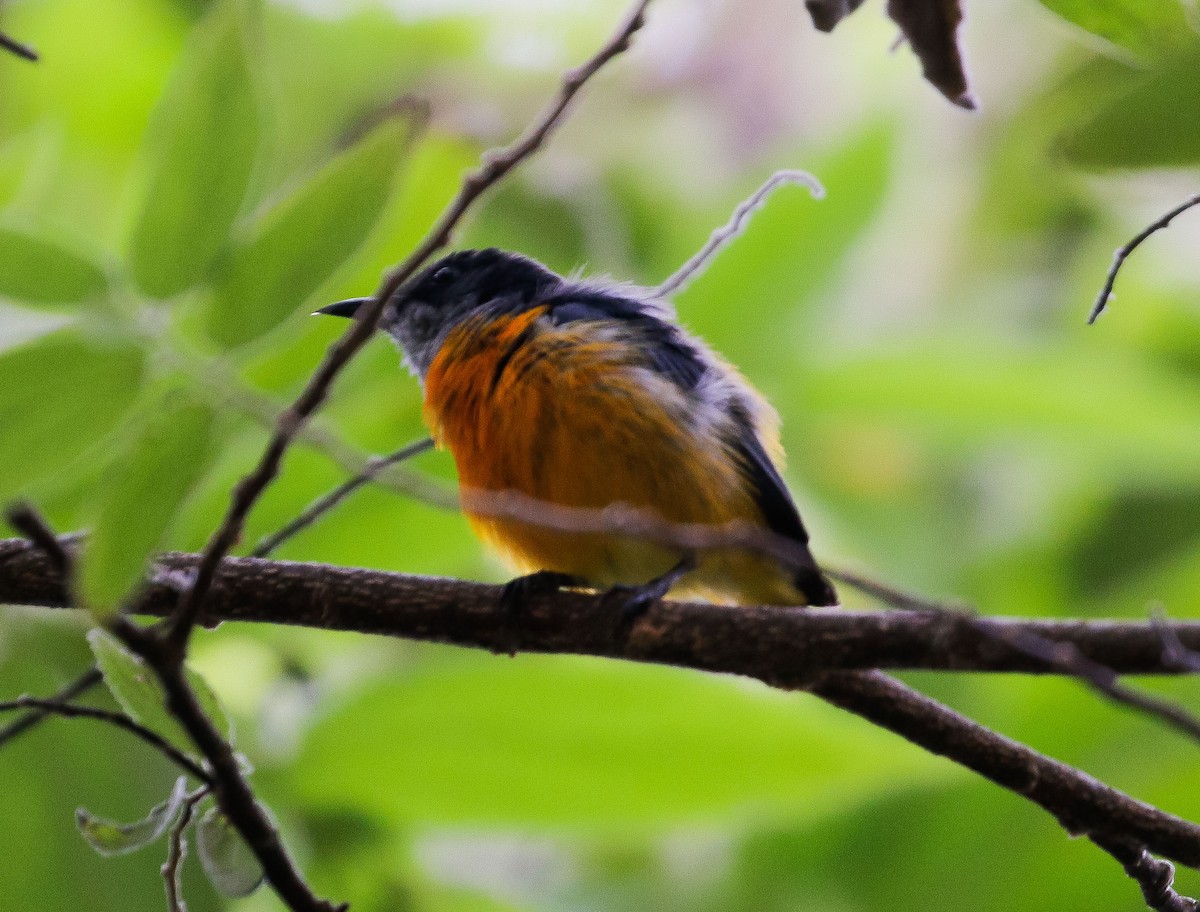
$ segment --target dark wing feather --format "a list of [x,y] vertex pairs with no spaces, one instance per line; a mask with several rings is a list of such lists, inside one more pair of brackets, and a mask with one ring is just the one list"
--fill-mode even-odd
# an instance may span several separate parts
[[[616,320],[624,322],[640,336],[650,366],[686,391],[693,391],[709,368],[694,347],[677,327],[648,312],[636,301],[605,293],[574,289],[560,296],[540,302],[548,307],[551,320],[557,325],[580,321],[606,322]],[[782,537],[806,546],[809,539],[790,494],[778,471],[766,452],[748,414],[736,414],[734,418],[739,431],[735,439],[728,441],[731,450],[740,460],[755,501],[769,530]],[[808,555],[808,565],[797,568],[795,583],[810,605],[837,605],[837,594]]]
[[740,437],[734,444],[734,450],[741,459],[748,479],[753,487],[756,502],[762,512],[767,525],[777,535],[806,544],[809,539],[790,494],[778,471],[766,453],[757,436],[751,428],[745,427]]
[[748,479],[753,487],[755,500],[761,511],[768,527],[776,534],[805,546],[803,554],[807,562],[795,569],[794,583],[811,606],[831,606],[839,603],[835,589],[822,573],[807,548],[809,538],[786,486],[750,424],[739,421],[743,426],[742,434],[734,445],[744,464]]
[[539,302],[548,306],[551,320],[557,325],[573,322],[623,322],[640,337],[642,350],[648,358],[652,367],[686,391],[694,389],[707,368],[678,328],[646,311],[640,303],[620,296],[590,291],[575,291],[560,298]]

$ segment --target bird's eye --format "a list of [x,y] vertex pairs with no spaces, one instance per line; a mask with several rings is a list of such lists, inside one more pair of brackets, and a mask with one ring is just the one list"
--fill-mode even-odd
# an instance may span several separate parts
[[445,285],[450,283],[455,277],[455,272],[450,266],[442,266],[433,272],[430,278],[432,282],[438,285]]

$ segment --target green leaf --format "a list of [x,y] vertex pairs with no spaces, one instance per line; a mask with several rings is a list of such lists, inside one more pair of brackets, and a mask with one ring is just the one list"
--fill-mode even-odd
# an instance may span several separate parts
[[[825,813],[889,789],[937,771],[914,755],[883,749],[889,738],[801,695],[781,693],[753,683],[678,670],[575,658],[522,656],[514,660],[470,659],[452,667],[374,686],[316,722],[292,770],[298,795],[317,806],[387,815],[404,824],[652,826]],[[347,732],[353,732],[353,750],[347,750]]]
[[128,650],[108,632],[97,628],[88,632],[87,637],[106,685],[127,715],[136,722],[159,733],[178,746],[190,745],[190,739],[165,708],[165,696],[153,672],[142,659]]
[[[776,191],[735,238],[677,298],[678,311],[703,335],[722,339],[722,352],[736,364],[754,364],[760,383],[776,371],[781,385],[789,382],[794,354],[794,338],[808,334],[815,311],[816,294],[835,274],[857,238],[878,212],[888,187],[893,145],[890,130],[877,128],[862,133],[813,165],[812,171],[827,188],[826,200],[814,200],[803,186],[783,186]],[[698,218],[686,248],[664,272],[663,279],[704,243],[711,226],[723,224],[753,186],[742,188]]]
[[107,290],[107,280],[102,270],[88,259],[48,238],[12,227],[0,227],[0,296],[28,305],[67,304],[84,302],[104,295]]
[[141,848],[157,840],[179,819],[187,794],[187,778],[182,776],[177,779],[171,795],[166,801],[154,807],[144,819],[128,824],[121,824],[95,816],[83,808],[76,809],[76,824],[81,834],[97,853],[107,857],[125,854]]
[[975,450],[1004,440],[1069,461],[1080,476],[1194,483],[1200,475],[1200,436],[1192,432],[1200,412],[1200,390],[1170,371],[1119,352],[1061,345],[1045,349],[1002,344],[990,338],[952,337],[909,346],[884,346],[827,363],[809,364],[802,385],[793,391],[794,400],[779,403],[786,413],[805,414],[807,422],[859,423],[877,428],[912,428],[952,448]]
[[1128,89],[1102,106],[1094,115],[1078,126],[1059,144],[1059,152],[1069,163],[1086,168],[1140,168],[1185,166],[1200,162],[1200,117],[1195,116],[1197,100],[1200,96],[1200,45],[1193,44],[1184,52],[1164,60],[1146,75],[1130,75]]
[[[226,713],[218,697],[206,680],[198,671],[188,667],[185,671],[186,679],[204,713],[216,727],[226,741],[233,745],[235,738],[235,729],[233,721]],[[244,774],[249,775],[254,769],[245,757],[239,753],[237,758]]]
[[376,224],[390,195],[407,127],[396,120],[385,123],[328,164],[288,198],[267,213],[247,238],[231,251],[227,265],[218,279],[208,319],[208,334],[221,345],[229,349],[254,339],[303,309],[305,302],[360,248]]
[[1058,15],[1091,33],[1140,55],[1151,54],[1179,45],[1189,29],[1181,3],[1177,0],[1041,0],[1043,5]]
[[[155,675],[142,659],[129,651],[109,633],[101,629],[92,629],[87,636],[98,666],[109,689],[126,714],[139,723],[155,731],[185,751],[195,754],[195,749],[186,733],[165,708],[165,696]],[[231,723],[212,690],[198,673],[189,668],[186,672],[187,679],[205,713],[227,741],[232,741],[233,731]]]
[[203,869],[211,882],[223,894],[230,897],[242,897],[253,893],[263,882],[264,874],[260,864],[245,842],[221,811],[214,806],[196,824],[196,847]]
[[179,293],[201,281],[224,246],[245,198],[259,143],[260,125],[254,80],[249,62],[242,4],[234,0],[216,4],[212,16],[196,30],[192,46],[159,107],[148,193],[132,238],[130,257],[133,276],[140,288],[153,297],[166,298]]
[[28,345],[0,354],[0,495],[6,499],[16,494],[37,478],[61,471],[112,432],[135,401],[143,379],[144,361],[142,353],[132,346],[91,344],[76,331],[65,331],[43,337]]
[[208,405],[169,396],[160,404],[159,411],[127,451],[118,457],[103,490],[97,519],[81,556],[78,583],[85,603],[101,617],[109,615],[141,580],[149,557],[160,547],[185,498],[212,462],[215,415]]

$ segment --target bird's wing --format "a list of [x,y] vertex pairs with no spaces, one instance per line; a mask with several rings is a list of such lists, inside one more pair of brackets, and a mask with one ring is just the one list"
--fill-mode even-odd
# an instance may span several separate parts
[[752,487],[755,501],[762,513],[766,524],[770,530],[776,534],[792,540],[807,544],[809,537],[790,494],[775,465],[770,459],[756,433],[751,427],[745,426],[732,446],[742,462],[747,479]]
[[[639,340],[639,350],[645,355],[649,366],[687,392],[694,390],[702,378],[713,366],[703,358],[692,341],[676,326],[645,310],[637,301],[601,292],[578,292],[549,301],[549,318],[557,325],[580,321],[598,322],[619,321],[627,325]],[[768,455],[749,415],[733,415],[732,429],[725,444],[738,459],[768,528],[778,535],[803,543],[808,543],[808,536],[785,484]]]
[[646,311],[645,306],[631,299],[603,292],[579,291],[546,302],[551,321],[556,325],[580,322],[619,323],[637,339],[639,351],[647,360],[649,366],[688,392],[694,389],[707,368],[685,336],[677,327]]

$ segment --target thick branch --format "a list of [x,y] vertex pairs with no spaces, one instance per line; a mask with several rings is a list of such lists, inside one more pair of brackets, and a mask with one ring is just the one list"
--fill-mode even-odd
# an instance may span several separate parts
[[[596,596],[565,591],[532,600],[520,630],[510,631],[497,586],[316,564],[228,557],[222,564],[208,613],[213,620],[267,622],[446,642],[504,651],[514,635],[522,651],[583,653],[646,660],[749,675],[773,681],[793,679],[801,672],[882,668],[1039,673],[1054,672],[1056,667],[975,628],[973,618],[921,611],[860,612],[841,609],[731,608],[709,604],[670,602],[658,606],[627,645],[612,642],[611,619],[599,610]],[[1164,657],[1164,631],[1188,649],[1200,650],[1200,622],[1151,622],[995,618],[989,625],[1074,645],[1085,657],[1123,674],[1179,674],[1187,668]],[[0,602],[62,608],[67,602],[61,578],[45,556],[19,539],[0,540]],[[168,615],[178,598],[177,590],[166,584],[149,586],[136,610],[151,615]],[[160,561],[165,570],[187,573],[196,567],[197,555],[169,554]]]
[[1039,753],[1026,746],[986,728],[880,672],[833,673],[809,689],[827,701],[968,768],[1048,810],[1071,835],[1117,836],[1195,868],[1200,868],[1200,827],[1135,799],[1074,768]]
[[[1200,827],[1124,795],[1085,774],[993,732],[877,672],[823,672],[827,669],[883,665],[932,668],[1045,671],[1045,664],[986,635],[953,615],[913,612],[862,613],[837,610],[726,607],[676,602],[662,603],[636,624],[627,642],[613,637],[614,619],[595,595],[565,591],[532,598],[515,631],[500,601],[501,587],[348,568],[248,559],[225,559],[215,576],[209,610],[213,619],[273,622],[401,636],[507,651],[514,643],[522,650],[611,656],[752,676],[776,687],[811,690],[819,696],[973,770],[1044,807],[1073,832],[1119,836],[1188,865],[1200,868]],[[1175,671],[1162,663],[1162,638],[1153,625],[1116,622],[994,620],[1051,639],[1068,640],[1093,659],[1121,671]],[[18,541],[0,541],[0,601],[53,606],[65,604],[62,582],[47,558]],[[141,613],[169,615],[179,595],[168,586],[150,585],[135,609]],[[1188,649],[1200,645],[1200,623],[1175,623],[1170,628]],[[179,571],[194,569],[199,556],[176,554],[164,557],[164,566]]]

